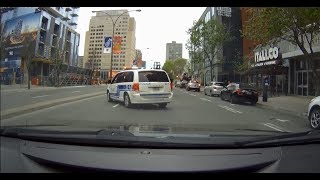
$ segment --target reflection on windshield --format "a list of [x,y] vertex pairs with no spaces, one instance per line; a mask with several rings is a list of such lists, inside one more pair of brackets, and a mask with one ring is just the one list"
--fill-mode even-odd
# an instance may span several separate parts
[[[1,28],[1,69],[0,73],[1,87],[1,127],[39,127],[50,126],[50,129],[71,128],[126,131],[138,136],[157,136],[162,137],[183,135],[187,137],[197,136],[206,137],[214,135],[274,135],[306,132],[320,128],[320,48],[320,33],[319,28],[320,8],[284,8],[217,7],[195,8],[150,8],[70,7],[8,7],[2,9]],[[158,16],[167,21],[153,21]],[[169,26],[171,37],[166,34]],[[150,27],[153,35],[150,37]],[[297,36],[303,36],[304,40]]]

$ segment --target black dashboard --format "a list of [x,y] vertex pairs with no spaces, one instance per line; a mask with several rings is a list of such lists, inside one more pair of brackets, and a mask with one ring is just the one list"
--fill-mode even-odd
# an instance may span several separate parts
[[309,173],[320,172],[320,158],[318,155],[320,151],[320,144],[308,144],[261,148],[213,149],[178,149],[134,148],[99,147],[59,144],[43,142],[39,142],[9,137],[1,137],[1,172],[50,173],[51,172],[98,172],[117,173],[121,172],[150,173],[158,173],[201,172],[205,173],[218,172],[250,172],[273,173]]

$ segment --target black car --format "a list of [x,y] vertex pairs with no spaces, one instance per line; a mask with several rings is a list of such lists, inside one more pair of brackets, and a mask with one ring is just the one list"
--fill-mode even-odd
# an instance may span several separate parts
[[257,90],[252,86],[248,84],[238,83],[231,83],[225,87],[221,90],[221,94],[220,96],[222,100],[227,100],[231,102],[232,103],[246,102],[250,102],[253,106],[254,105],[257,103],[259,95]]

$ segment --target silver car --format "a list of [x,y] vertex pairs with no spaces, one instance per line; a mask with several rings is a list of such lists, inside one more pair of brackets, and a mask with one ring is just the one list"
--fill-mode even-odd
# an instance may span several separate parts
[[221,92],[222,88],[223,90],[224,83],[222,82],[210,82],[209,85],[205,86],[204,90],[204,94],[206,95],[215,96],[215,95],[219,96]]

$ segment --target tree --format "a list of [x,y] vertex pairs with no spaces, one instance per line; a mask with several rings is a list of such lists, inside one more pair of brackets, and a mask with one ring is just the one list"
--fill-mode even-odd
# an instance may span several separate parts
[[[224,43],[232,40],[233,38],[231,35],[231,27],[227,27],[222,24],[214,19],[212,19],[207,22],[201,20],[195,23],[187,32],[190,36],[187,46],[187,48],[191,53],[192,59],[192,63],[200,64],[201,65],[205,63],[205,62],[209,62],[210,66],[210,72],[211,82],[213,79],[213,68],[214,60],[218,58],[222,49]],[[221,59],[215,61],[215,63],[221,62]]]
[[54,86],[58,87],[60,84],[60,78],[59,78],[62,71],[63,63],[63,61],[65,57],[64,50],[62,48],[62,42],[61,38],[58,38],[55,43],[55,51],[54,51],[52,56],[53,58],[53,77]]
[[243,35],[249,39],[256,41],[265,42],[262,44],[271,43],[276,43],[282,40],[288,41],[294,45],[298,46],[311,68],[313,77],[312,79],[315,87],[315,94],[316,96],[320,95],[320,73],[316,71],[316,68],[319,67],[319,61],[315,59],[314,48],[313,48],[315,39],[320,33],[320,8],[299,8],[254,8],[250,9],[251,17],[246,24],[246,28],[244,30]]
[[26,68],[28,77],[27,76],[28,89],[30,89],[31,83],[31,74],[33,67],[35,55],[35,48],[36,42],[34,37],[33,34],[30,33],[23,37],[25,38],[23,42],[22,43],[22,48],[21,55],[23,63]]
[[167,60],[164,64],[162,68],[164,70],[167,72],[170,78],[171,79],[175,79],[174,76],[175,78],[174,69],[174,62],[171,60]]
[[173,61],[174,68],[174,71],[175,75],[182,75],[180,74],[184,73],[186,64],[187,64],[187,60],[183,58],[179,58]]

